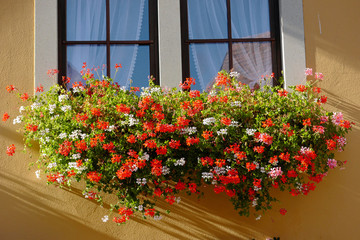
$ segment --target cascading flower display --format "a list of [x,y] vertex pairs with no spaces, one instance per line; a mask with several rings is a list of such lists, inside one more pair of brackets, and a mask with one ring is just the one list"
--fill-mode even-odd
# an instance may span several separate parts
[[[179,192],[199,194],[203,183],[212,185],[215,193],[226,193],[240,215],[248,215],[253,212],[268,210],[275,199],[270,190],[276,188],[294,195],[307,195],[327,174],[330,169],[343,166],[345,162],[335,158],[334,150],[342,151],[346,142],[345,135],[351,128],[352,123],[344,119],[342,114],[326,112],[322,107],[324,96],[319,97],[320,88],[314,88],[314,82],[308,81],[306,85],[298,85],[287,91],[279,87],[264,86],[255,91],[235,80],[234,74],[222,71],[210,93],[190,90],[196,79],[189,78],[179,86],[185,91],[163,89],[151,83],[138,94],[136,88],[126,90],[108,78],[97,80],[85,64],[83,73],[87,84],[75,83],[72,90],[66,90],[67,77],[62,85],[55,85],[48,91],[31,97],[24,93],[18,95],[22,101],[29,102],[28,106],[21,107],[21,115],[14,118],[13,123],[22,123],[26,145],[30,145],[33,140],[38,141],[40,148],[39,158],[35,163],[47,175],[48,183],[71,186],[71,180],[86,181],[86,186],[83,193],[86,198],[102,201],[102,193],[115,193],[119,200],[111,209],[114,223],[124,223],[138,212],[145,217],[160,218],[155,206],[155,198],[162,198],[171,205],[180,201]],[[7,155],[12,156],[15,152],[15,145],[7,147]],[[9,94],[20,90],[11,85],[6,88]],[[280,213],[284,215],[287,211],[280,208]],[[317,79],[323,79],[323,75],[318,74]],[[101,220],[108,221],[108,215]]]

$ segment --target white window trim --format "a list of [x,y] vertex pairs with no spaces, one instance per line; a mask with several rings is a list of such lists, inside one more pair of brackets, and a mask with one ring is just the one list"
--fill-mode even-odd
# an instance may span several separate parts
[[[285,86],[286,87],[302,83],[304,79],[304,70],[306,66],[305,53],[303,13],[303,6],[302,0],[280,0],[280,23],[282,60],[284,72]],[[181,41],[180,10],[180,0],[158,0],[159,54],[160,84],[165,87],[177,87],[182,78]],[[50,79],[47,75],[47,69],[58,68],[58,61],[57,0],[35,0],[35,65],[34,80],[35,86],[43,85],[46,90],[56,83],[56,79]]]
[[35,0],[35,57],[34,61],[35,63],[34,80],[35,86],[39,86],[40,84],[44,86],[44,90],[48,90],[51,86],[57,83],[57,79],[49,78],[47,75],[47,71],[50,69],[58,69],[58,44],[57,7],[57,0]]
[[306,65],[304,35],[303,10],[303,4],[302,0],[280,0],[279,4],[280,10],[280,30],[282,62],[283,67],[285,84],[285,88],[288,88],[288,86],[294,86],[303,83],[305,77],[304,72]]

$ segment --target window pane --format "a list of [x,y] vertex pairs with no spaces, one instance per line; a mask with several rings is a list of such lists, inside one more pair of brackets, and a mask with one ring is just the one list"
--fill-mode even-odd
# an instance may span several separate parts
[[106,40],[106,9],[105,0],[67,0],[66,7],[67,17],[66,15],[67,41],[88,41],[93,40],[95,41]]
[[[117,82],[122,86],[126,86],[128,89],[130,86],[137,87],[147,87],[149,84],[148,80],[150,73],[150,65],[149,46],[143,45],[112,45],[111,48],[111,64],[112,62],[111,71],[111,75],[115,82]],[[116,63],[121,64],[123,68],[119,68],[115,76],[116,71],[114,67]]]
[[189,39],[218,39],[227,38],[227,15],[226,0],[188,0],[188,7]]
[[[245,42],[243,43],[234,43],[232,48],[233,54],[233,71],[238,72],[240,75],[238,79],[240,82],[247,84],[252,88],[256,87],[256,85],[262,77],[262,76],[271,75],[272,71],[271,42]],[[228,63],[227,58],[223,66],[224,68],[228,67]],[[272,82],[268,83],[268,84],[272,85]],[[262,83],[263,86],[265,83]]]
[[[94,70],[95,78],[98,78],[102,76],[102,74],[106,75],[106,70],[103,65],[106,64],[106,47],[103,45],[72,45],[67,47],[67,76],[71,78],[71,82],[70,87],[76,81],[85,83],[81,76],[80,71],[82,70],[83,62],[87,62],[87,68],[99,68],[98,73],[99,77]],[[103,73],[101,72],[103,68]]]
[[223,69],[228,70],[228,68],[223,68],[223,63],[229,61],[227,60],[228,44],[226,43],[206,43],[202,44],[190,44],[190,76],[196,80],[196,85],[191,87],[192,90],[209,91],[214,83],[218,72]]
[[149,40],[149,4],[148,0],[110,0],[110,40]]
[[270,37],[269,7],[268,0],[232,0],[231,4],[232,38],[263,38]]

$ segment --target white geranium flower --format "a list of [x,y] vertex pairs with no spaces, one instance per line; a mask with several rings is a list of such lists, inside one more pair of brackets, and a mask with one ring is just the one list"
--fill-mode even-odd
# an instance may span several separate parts
[[35,102],[31,105],[31,109],[33,110],[37,109],[41,106],[40,103]]
[[21,115],[17,116],[14,120],[13,118],[13,123],[14,125],[17,124],[21,123],[22,121],[23,116]]
[[35,173],[36,176],[39,180],[40,178],[40,170],[36,170]]
[[109,220],[109,216],[107,215],[106,215],[102,218],[101,218],[103,222],[107,222]]
[[144,152],[140,159],[148,161],[150,157],[148,153],[146,152]]
[[77,160],[75,159],[80,159],[81,155],[80,153],[76,153],[78,154],[73,154],[71,157],[71,159]]
[[247,128],[246,130],[246,134],[250,136],[254,135],[254,133],[258,130],[254,129],[251,129]]
[[139,120],[132,117],[134,116],[130,115],[129,116],[129,121],[128,125],[131,126],[135,125],[139,123]]
[[210,118],[203,119],[203,125],[209,125],[213,123],[215,123],[215,121],[216,121],[214,117],[210,117]]
[[64,112],[70,111],[72,109],[70,105],[65,105],[61,107],[61,110]]
[[162,170],[162,174],[165,175],[169,174],[170,172],[170,168],[166,166],[163,166]]
[[25,107],[24,106],[20,106],[19,111],[19,113],[23,113],[21,112],[25,110]]
[[233,106],[241,107],[241,102],[239,101],[233,101],[235,102],[231,102],[230,105]]
[[227,133],[227,129],[219,129],[221,130],[217,131],[217,134],[220,135],[226,135]]
[[238,78],[240,75],[240,73],[236,72],[230,72],[229,76],[230,74],[230,77],[233,77]]
[[49,104],[49,108],[48,106],[50,114],[53,114],[55,109],[56,109],[56,104]]
[[63,102],[64,100],[68,99],[68,95],[60,95],[58,98],[59,102]]
[[213,178],[213,173],[209,172],[202,172],[202,178],[204,179],[208,179]]
[[57,163],[55,162],[51,163],[49,163],[47,167],[47,168],[51,169],[57,167]]
[[65,133],[61,133],[58,137],[58,138],[63,139],[67,137],[67,134]]
[[185,162],[186,164],[185,158],[182,158],[178,160],[173,164],[176,166],[184,166]]

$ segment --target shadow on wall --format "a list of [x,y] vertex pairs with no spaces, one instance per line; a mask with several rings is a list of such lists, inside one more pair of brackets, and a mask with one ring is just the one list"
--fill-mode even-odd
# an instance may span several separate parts
[[[199,239],[264,239],[268,237],[253,227],[257,224],[249,224],[249,219],[240,217],[234,210],[226,195],[215,195],[209,187],[204,188],[206,198],[199,199],[195,196],[182,196],[181,202],[172,206],[160,199],[157,203],[158,209],[163,215],[161,222],[151,219],[144,220],[139,214],[123,226],[118,226],[110,221],[106,223],[100,223],[102,227],[95,230],[87,226],[100,221],[98,217],[91,214],[90,207],[96,205],[93,201],[84,199],[79,189],[73,189],[70,193],[77,198],[81,198],[82,207],[87,208],[88,216],[77,216],[60,211],[48,206],[45,202],[57,202],[63,200],[35,189],[32,183],[27,184],[16,177],[2,171],[0,171],[0,197],[2,201],[2,216],[7,216],[0,218],[0,239],[34,239],[70,239],[98,239]],[[73,202],[62,202],[71,209]],[[169,214],[164,213],[168,208],[172,212]],[[105,203],[105,210],[109,209],[109,205]],[[42,233],[40,225],[46,228]],[[53,188],[52,185],[46,188]],[[19,191],[14,189],[24,189]]]
[[[244,220],[245,218],[240,217],[231,205],[227,196],[214,194],[211,188],[202,188],[205,193],[205,198],[199,198],[196,196],[183,196],[179,205],[175,203],[172,207],[167,203],[163,201],[157,202],[158,209],[163,213],[164,219],[157,223],[153,221],[144,221],[137,218],[133,220],[150,226],[176,239],[254,239],[265,239],[266,235]],[[170,214],[165,213],[166,208],[170,210]]]
[[[50,201],[56,201],[56,198],[48,194],[34,190],[34,188],[31,184],[27,184],[15,177],[9,175],[0,171],[0,192],[1,206],[0,231],[0,239],[20,239],[24,240],[45,239],[75,239],[98,239],[116,239],[104,234],[98,232],[76,221],[74,216],[70,215],[66,215],[60,212],[55,210],[43,203],[43,199]],[[6,186],[20,185],[25,189],[23,192],[12,190],[14,189]],[[44,226],[43,232],[41,227]]]
[[[45,179],[41,180],[35,179],[34,170],[28,171],[27,167],[30,161],[30,155],[36,157],[38,148],[35,146],[24,154],[20,151],[13,157],[6,157],[5,152],[1,153],[3,160],[0,164],[0,185],[1,213],[3,217],[0,218],[0,239],[20,239],[24,240],[61,239],[113,240],[118,239],[230,239],[264,239],[269,236],[265,234],[266,230],[260,228],[259,222],[255,221],[254,217],[240,217],[225,194],[216,195],[210,187],[203,187],[205,198],[183,195],[180,204],[170,205],[162,200],[158,200],[157,205],[164,218],[160,221],[149,219],[145,220],[138,214],[124,226],[117,226],[111,220],[107,223],[102,223],[100,219],[105,215],[110,208],[109,204],[115,201],[105,202],[104,209],[99,208],[94,201],[85,199],[80,188],[76,188],[77,184],[69,191],[64,191],[53,186],[45,186]],[[6,143],[15,143],[20,148],[23,143],[21,134],[17,133],[11,129],[0,127],[0,132]],[[171,210],[171,214],[165,214],[167,209]]]
[[[360,67],[360,62],[358,57],[360,54],[360,49],[357,44],[360,40],[360,32],[354,30],[357,25],[359,19],[358,10],[360,7],[360,2],[352,0],[340,2],[336,0],[320,0],[316,1],[310,0],[304,0],[304,24],[306,33],[305,37],[307,65],[309,67],[314,67],[315,64],[324,65],[322,69],[326,68],[330,71],[345,71],[349,67],[358,71]],[[329,69],[329,65],[326,63],[317,62],[316,52],[320,49],[327,53],[333,58],[328,60],[340,63],[338,67],[331,63],[332,69]]]
[[328,97],[328,100],[326,105],[330,107],[336,111],[340,111],[346,116],[346,120],[348,120],[354,122],[355,124],[354,128],[358,128],[360,124],[360,105],[352,102],[350,100],[343,97],[340,97],[334,93],[328,90],[324,89],[323,90],[324,94]]

